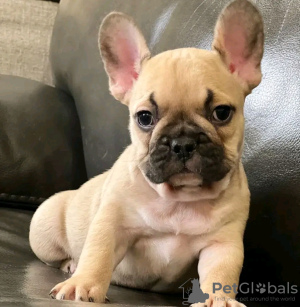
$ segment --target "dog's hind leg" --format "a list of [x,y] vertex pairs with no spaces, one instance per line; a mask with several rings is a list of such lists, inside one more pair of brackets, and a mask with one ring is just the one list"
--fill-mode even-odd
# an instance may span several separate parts
[[66,208],[76,191],[67,191],[56,194],[44,202],[36,211],[32,219],[30,227],[29,239],[31,248],[38,258],[50,266],[61,267],[62,260],[63,261],[70,258],[70,252],[69,245],[66,234],[65,217]]

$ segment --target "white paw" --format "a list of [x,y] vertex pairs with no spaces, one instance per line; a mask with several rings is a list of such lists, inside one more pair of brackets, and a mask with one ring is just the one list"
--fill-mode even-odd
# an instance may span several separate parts
[[74,276],[70,278],[64,282],[58,284],[51,290],[49,294],[53,299],[62,300],[70,300],[100,303],[104,303],[106,300],[106,288],[105,291],[99,282],[91,279],[87,279],[86,277],[78,275],[79,276]]
[[77,266],[76,262],[72,259],[68,259],[64,261],[63,261],[60,266],[60,269],[65,272],[70,274],[74,274],[77,267]]

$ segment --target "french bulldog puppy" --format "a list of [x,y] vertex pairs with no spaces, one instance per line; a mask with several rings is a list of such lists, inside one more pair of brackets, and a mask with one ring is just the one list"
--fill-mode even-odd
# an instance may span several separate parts
[[198,260],[198,272],[202,291],[210,295],[206,303],[194,303],[193,307],[210,306],[245,306],[235,300],[235,293],[213,292],[213,283],[228,285],[238,284],[243,261],[243,235],[248,215],[250,198],[246,176],[241,162],[244,134],[244,118],[243,111],[245,98],[261,81],[260,65],[263,53],[264,35],[262,18],[257,9],[247,0],[235,0],[224,9],[217,22],[211,51],[189,48],[167,51],[152,57],[142,34],[129,16],[116,12],[111,13],[103,20],[99,34],[99,45],[102,58],[109,80],[110,91],[115,98],[128,106],[130,114],[130,132],[132,142],[109,171],[90,180],[77,190],[63,192],[53,196],[39,207],[32,220],[30,230],[30,243],[33,251],[42,261],[50,265],[60,265],[62,269],[72,271],[72,277],[54,287],[50,294],[58,300],[77,300],[104,303],[110,283],[131,287],[156,291],[161,291],[174,282],[186,271],[193,261]]

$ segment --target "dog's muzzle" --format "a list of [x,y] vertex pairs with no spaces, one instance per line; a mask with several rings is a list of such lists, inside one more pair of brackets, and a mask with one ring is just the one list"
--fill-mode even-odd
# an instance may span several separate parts
[[[218,144],[214,144],[204,132],[194,132],[190,133],[181,133],[178,135],[174,135],[164,136],[157,140],[157,142],[150,147],[150,153],[149,158],[144,167],[144,171],[149,180],[156,184],[167,182],[172,182],[175,175],[189,174],[189,178],[193,174],[197,177],[202,184],[208,184],[223,179],[228,172],[230,168],[222,146]],[[182,176],[180,177],[184,178],[187,176]]]

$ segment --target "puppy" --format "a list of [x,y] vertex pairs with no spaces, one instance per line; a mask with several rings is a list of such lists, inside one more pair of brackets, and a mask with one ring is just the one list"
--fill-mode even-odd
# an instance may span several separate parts
[[236,0],[225,8],[217,21],[212,51],[189,48],[167,51],[152,57],[141,33],[130,17],[121,13],[113,12],[104,19],[99,32],[99,43],[101,54],[108,77],[110,90],[113,96],[129,107],[131,143],[109,171],[90,180],[78,190],[59,193],[43,203],[33,217],[30,229],[30,243],[33,251],[44,262],[50,265],[60,265],[62,269],[71,271],[74,276],[52,288],[51,295],[59,300],[76,300],[96,302],[104,302],[110,282],[125,286],[162,292],[179,279],[194,261],[198,258],[198,272],[202,291],[210,295],[206,303],[197,303],[192,306],[245,306],[234,300],[235,293],[213,292],[213,283],[228,285],[238,284],[243,261],[243,235],[249,211],[249,193],[247,181],[241,161],[244,133],[244,121],[243,110],[245,97],[261,82],[260,65],[263,53],[264,32],[261,15],[251,3],[245,0]]

